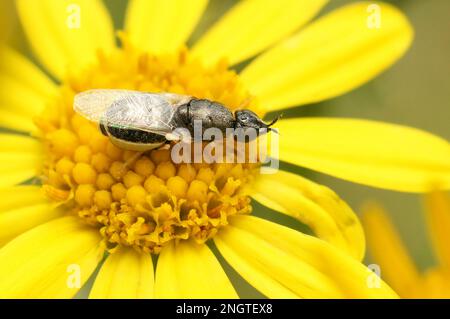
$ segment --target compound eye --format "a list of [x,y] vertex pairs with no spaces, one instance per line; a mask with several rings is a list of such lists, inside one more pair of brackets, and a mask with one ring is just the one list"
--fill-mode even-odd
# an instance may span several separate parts
[[242,115],[241,115],[239,119],[240,119],[241,122],[246,123],[249,119],[248,115],[244,114]]

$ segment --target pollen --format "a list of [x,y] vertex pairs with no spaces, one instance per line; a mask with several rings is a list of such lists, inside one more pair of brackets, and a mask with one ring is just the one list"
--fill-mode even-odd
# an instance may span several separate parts
[[118,88],[152,92],[170,92],[218,101],[232,109],[252,107],[253,111],[256,104],[241,83],[236,73],[228,68],[224,60],[214,66],[206,68],[183,48],[178,53],[156,56],[141,52],[129,45],[123,36],[124,47],[108,56],[98,53],[98,62],[83,70],[73,70],[65,83],[61,85],[59,96],[50,102],[47,110],[35,120],[41,131],[40,135],[46,146],[47,156],[42,174],[43,189],[51,200],[67,207],[69,212],[80,217],[80,221],[97,228],[107,248],[112,250],[119,246],[130,246],[143,252],[158,253],[169,241],[193,239],[202,244],[215,235],[220,227],[226,226],[231,215],[251,213],[250,199],[243,186],[251,181],[258,172],[258,165],[249,163],[207,164],[174,163],[171,158],[171,149],[158,149],[139,154],[116,146],[101,133],[97,125],[74,113],[72,103],[75,94],[94,88]]

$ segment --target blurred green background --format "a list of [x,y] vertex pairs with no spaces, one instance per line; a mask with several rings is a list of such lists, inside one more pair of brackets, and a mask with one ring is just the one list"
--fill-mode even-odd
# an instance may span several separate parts
[[[450,140],[450,17],[450,0],[391,0],[390,2],[402,9],[413,24],[416,34],[413,46],[403,59],[382,75],[357,90],[338,98],[317,104],[300,107],[285,112],[285,116],[318,116],[353,117],[390,122],[407,125],[426,130]],[[420,269],[425,269],[435,263],[424,224],[421,197],[417,195],[380,190],[339,180],[331,177],[285,165],[285,168],[305,174],[316,181],[332,188],[358,212],[362,203],[368,200],[375,200],[381,203],[388,211],[410,252]],[[1,0],[0,9],[7,17],[1,20],[2,38],[23,52],[29,53],[23,34],[13,14],[11,1]],[[229,8],[234,4],[237,0],[211,0],[206,12],[189,41],[191,44]],[[122,27],[127,0],[105,0],[118,30]],[[304,229],[298,222],[268,211],[257,205],[253,213],[299,229]],[[238,283],[237,289],[242,297],[256,297],[261,296],[244,282],[226,265],[226,271],[233,276]],[[356,1],[352,0],[331,0],[321,15],[337,7]],[[82,292],[79,296],[85,297],[87,292]],[[370,263],[370,257],[366,257],[366,262]]]

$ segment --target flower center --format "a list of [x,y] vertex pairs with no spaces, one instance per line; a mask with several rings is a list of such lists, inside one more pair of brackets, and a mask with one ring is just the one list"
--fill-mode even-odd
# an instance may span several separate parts
[[108,138],[102,135],[97,125],[74,113],[72,103],[75,94],[93,88],[118,88],[152,92],[169,92],[190,95],[220,102],[232,109],[248,107],[251,99],[235,72],[228,69],[223,61],[208,69],[191,57],[185,48],[175,54],[155,56],[141,53],[126,43],[124,47],[107,57],[99,53],[98,63],[86,70],[70,75],[61,88],[61,94],[36,121],[41,131],[48,155],[42,174],[43,188],[48,197],[80,217],[86,222],[98,228],[108,248],[112,249],[118,245],[132,246],[145,252],[158,253],[163,245],[172,240],[193,238],[198,242],[204,242],[213,236],[221,226],[226,225],[229,216],[251,212],[250,201],[243,188],[257,173],[257,165],[248,163],[176,164],[171,159],[170,150],[152,150],[141,155],[131,151],[118,148]]

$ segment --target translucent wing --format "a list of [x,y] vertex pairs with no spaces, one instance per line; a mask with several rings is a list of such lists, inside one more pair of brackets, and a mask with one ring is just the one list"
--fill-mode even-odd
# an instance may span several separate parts
[[91,121],[98,122],[103,122],[117,127],[132,128],[160,134],[170,133],[174,128],[171,122],[176,109],[179,106],[190,101],[191,97],[182,95],[167,93],[148,93],[126,90],[97,89],[83,92],[76,95],[74,101],[74,110]]

